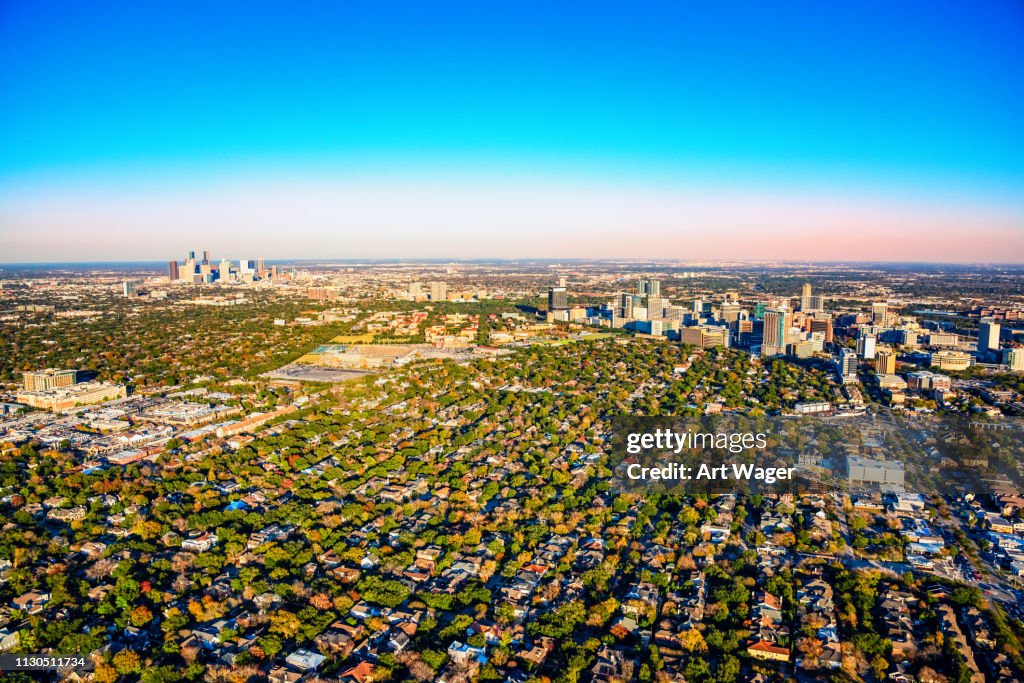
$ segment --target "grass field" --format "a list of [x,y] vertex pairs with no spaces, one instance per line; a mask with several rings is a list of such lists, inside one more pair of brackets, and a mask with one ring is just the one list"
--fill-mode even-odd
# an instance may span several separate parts
[[371,344],[377,334],[370,332],[360,335],[340,335],[332,339],[330,343],[335,344]]

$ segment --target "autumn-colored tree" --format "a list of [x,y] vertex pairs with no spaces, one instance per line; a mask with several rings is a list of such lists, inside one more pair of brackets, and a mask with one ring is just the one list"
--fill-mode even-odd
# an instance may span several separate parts
[[301,622],[296,615],[286,610],[279,610],[270,615],[270,632],[279,634],[286,639],[292,638],[298,633],[302,626]]
[[149,608],[144,605],[139,605],[132,610],[129,617],[133,626],[138,627],[142,627],[152,621],[153,615]]
[[332,608],[333,604],[331,597],[323,593],[318,593],[309,598],[309,604],[321,610],[328,610]]
[[702,633],[698,629],[692,628],[682,632],[680,636],[680,643],[683,648],[689,652],[694,653],[703,653],[708,651],[708,647]]
[[113,657],[113,665],[117,673],[124,675],[141,673],[142,669],[142,662],[137,652],[127,649],[118,652]]

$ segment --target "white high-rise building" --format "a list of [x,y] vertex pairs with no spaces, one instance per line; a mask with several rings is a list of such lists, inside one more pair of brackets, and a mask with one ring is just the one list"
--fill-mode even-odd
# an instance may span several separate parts
[[862,335],[857,342],[857,352],[860,357],[866,360],[871,360],[875,358],[876,338],[874,335]]
[[977,349],[979,353],[997,350],[999,347],[1001,326],[991,318],[983,318],[979,325],[978,340]]

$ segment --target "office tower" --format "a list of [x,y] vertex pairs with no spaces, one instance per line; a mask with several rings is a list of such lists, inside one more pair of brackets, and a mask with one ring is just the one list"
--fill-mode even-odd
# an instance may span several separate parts
[[978,353],[982,354],[999,349],[1000,335],[1001,326],[991,318],[983,318],[980,322],[979,327],[977,349]]
[[734,303],[724,303],[719,310],[719,319],[726,323],[731,323],[739,319],[739,316],[742,310],[741,305]]
[[857,353],[866,360],[872,360],[875,356],[876,337],[873,335],[864,334],[859,337],[857,341]]
[[824,310],[823,297],[812,295],[812,288],[809,283],[805,283],[802,287],[800,302],[801,311],[812,313]]
[[698,318],[702,316],[703,308],[703,302],[700,298],[693,300],[691,309],[693,315]]
[[74,385],[77,381],[77,370],[63,370],[50,368],[38,371],[23,373],[23,382],[25,391],[45,391]]
[[202,263],[205,264],[209,264],[210,260],[209,259],[209,251],[205,250],[203,252],[203,259]]
[[640,296],[660,296],[660,280],[655,280],[639,279],[636,289],[636,294]]
[[556,287],[550,287],[548,291],[548,310],[551,311],[568,309],[568,301],[567,288],[560,286]]
[[411,297],[415,299],[415,298],[420,296],[422,291],[422,284],[419,282],[414,282],[409,284],[408,292]]
[[446,301],[448,297],[446,282],[441,281],[435,281],[430,283],[430,301]]
[[831,316],[826,316],[820,317],[816,316],[808,321],[809,326],[808,331],[812,333],[819,332],[824,333],[824,343],[832,343],[834,339],[834,335],[833,324]]
[[844,380],[852,379],[856,377],[857,363],[857,356],[853,349],[844,347],[840,350],[838,362],[839,373]]
[[681,322],[684,318],[685,310],[683,306],[670,305],[666,305],[663,311],[663,318]]
[[193,251],[189,251],[188,260],[194,262],[195,260],[195,252]]
[[122,282],[122,295],[124,298],[128,298],[136,296],[136,283],[132,281],[126,281],[128,280]]
[[564,275],[559,278],[558,286],[563,288],[567,287],[567,279]]
[[752,335],[753,337],[753,321],[744,317],[741,317],[731,323],[730,327],[735,345],[741,347],[745,348],[750,346]]
[[766,304],[762,303],[756,303],[753,309],[753,315],[755,320],[763,320],[767,308]]
[[632,318],[634,298],[631,294],[623,292],[619,294],[619,302],[618,309],[619,315],[623,318],[628,319]]
[[788,327],[788,310],[783,308],[776,309],[766,309],[764,313],[764,327],[762,347],[762,356],[773,356],[782,355],[786,350]]
[[1005,363],[1011,372],[1024,372],[1024,348],[1012,348],[1005,351]]
[[886,323],[888,310],[887,303],[883,302],[879,302],[875,303],[872,303],[871,307],[872,323],[875,325],[885,325]]
[[279,270],[277,265],[272,265],[270,268],[270,275],[272,280],[278,280],[279,276]]
[[169,281],[177,281],[179,278],[179,266],[178,261],[174,260],[169,262]]
[[262,274],[265,270],[265,263],[263,257],[257,257],[257,267],[256,269],[258,274]]
[[650,318],[659,318],[663,317],[665,308],[669,306],[669,299],[664,298],[653,295],[649,295],[647,304],[648,314]]
[[896,355],[895,352],[887,348],[881,348],[876,351],[875,358],[875,369],[877,374],[882,375],[890,375],[895,374]]

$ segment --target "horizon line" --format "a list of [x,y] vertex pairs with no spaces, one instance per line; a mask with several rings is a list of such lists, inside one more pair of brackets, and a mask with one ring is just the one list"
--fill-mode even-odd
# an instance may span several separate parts
[[[322,263],[347,263],[351,264],[372,263],[438,263],[470,264],[477,263],[546,263],[553,264],[568,262],[581,264],[592,263],[639,263],[662,264],[673,261],[680,265],[698,265],[712,263],[735,263],[755,265],[777,264],[782,265],[906,265],[947,266],[1024,267],[1024,261],[952,261],[930,260],[853,260],[831,259],[760,259],[721,257],[712,257],[694,260],[674,259],[659,257],[518,257],[511,258],[493,257],[452,258],[428,257],[295,258],[257,257],[245,259],[220,257],[210,259],[211,264],[223,261],[257,260],[261,258],[266,262],[311,264]],[[0,262],[0,267],[51,266],[153,265],[164,266],[177,259],[169,258],[165,260],[155,259],[87,260],[79,261],[22,261]]]

